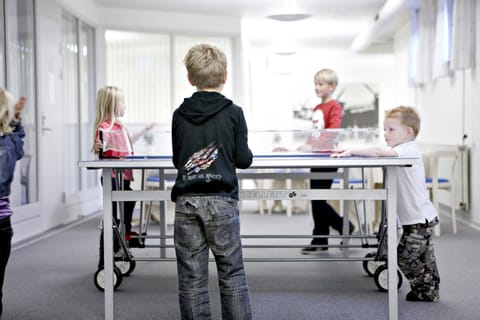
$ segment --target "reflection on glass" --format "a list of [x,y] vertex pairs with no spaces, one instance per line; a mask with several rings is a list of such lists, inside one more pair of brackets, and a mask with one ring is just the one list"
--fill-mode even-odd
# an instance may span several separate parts
[[78,44],[77,27],[78,23],[77,19],[67,14],[63,14],[62,19],[63,82],[64,114],[64,180],[65,194],[77,193],[80,189],[80,170],[77,165],[79,158],[79,145],[80,141],[79,136],[79,111],[78,59]]
[[12,193],[11,198],[13,206],[17,206],[37,201],[37,158],[36,122],[35,51],[34,6],[34,0],[7,0],[5,7],[7,11],[5,15],[6,19],[7,33],[6,49],[7,67],[6,73],[8,76],[7,88],[12,94],[16,98],[23,95],[27,98],[24,111],[22,114],[22,119],[26,134],[24,142],[25,157],[17,163],[17,167],[14,180],[12,186]]
[[[273,155],[304,155],[310,153],[320,154],[318,153],[331,154],[332,151],[355,147],[362,147],[383,144],[379,139],[378,128],[353,128],[351,129],[333,129],[311,130],[249,130],[248,135],[248,144],[254,156]],[[147,149],[139,143],[135,148],[135,156],[171,156],[172,151],[171,140],[171,130],[162,128],[150,130],[148,139],[155,142]]]
[[[94,159],[95,155],[90,151],[93,143],[93,132],[95,117],[95,104],[96,102],[94,74],[95,76],[94,43],[94,29],[91,27],[82,23],[80,29],[80,79],[81,83],[80,88],[80,98],[81,130],[80,134],[81,140],[81,154],[80,159]],[[81,170],[82,190],[94,187],[98,184],[97,172],[93,170]]]

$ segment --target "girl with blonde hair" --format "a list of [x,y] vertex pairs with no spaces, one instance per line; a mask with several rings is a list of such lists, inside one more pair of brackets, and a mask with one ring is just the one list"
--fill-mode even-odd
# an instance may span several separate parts
[[[131,136],[125,126],[120,119],[124,116],[126,109],[125,96],[123,92],[120,88],[113,86],[107,86],[100,89],[97,94],[96,113],[96,117],[94,127],[94,139],[92,147],[92,152],[98,154],[99,158],[121,158],[135,154],[133,153],[133,143],[153,128],[154,124],[147,125],[140,133]],[[123,204],[123,212],[125,231],[125,235],[130,247],[138,246],[138,240],[132,241],[131,236],[137,234],[131,230],[132,228],[132,218],[135,205],[135,201],[125,201]],[[132,169],[122,169],[121,178],[118,182],[115,174],[112,170],[112,189],[120,188],[124,190],[132,190],[131,183],[134,179]],[[98,267],[103,269],[103,231],[100,241],[100,259]],[[116,223],[120,223],[117,213],[117,205],[113,205],[113,216]],[[119,251],[119,246],[118,239],[114,240],[114,252]]]

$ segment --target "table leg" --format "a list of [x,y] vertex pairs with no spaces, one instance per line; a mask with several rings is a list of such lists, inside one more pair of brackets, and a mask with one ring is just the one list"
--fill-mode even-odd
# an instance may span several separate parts
[[104,252],[104,263],[105,285],[104,292],[105,314],[105,320],[113,320],[114,318],[113,286],[113,234],[112,209],[112,186],[111,169],[103,169],[103,212],[104,216],[103,220]]
[[[166,212],[167,208],[167,200],[164,200],[159,202],[159,210],[160,220],[159,225],[160,223],[160,257],[162,258],[166,258],[166,237],[165,239],[167,232],[167,216]],[[160,190],[164,190],[166,189],[165,182],[165,172],[163,169],[159,169],[159,179],[160,177],[159,186]]]
[[[342,204],[341,206],[342,210],[341,215],[342,213],[343,219],[342,234],[345,235],[349,235],[349,220],[348,209],[349,201],[345,200],[341,200]],[[343,189],[349,189],[349,180],[350,182],[349,173],[349,168],[344,168],[343,171]],[[344,245],[348,245],[350,239],[347,238],[342,240]]]
[[396,238],[397,234],[397,220],[396,213],[397,209],[396,180],[397,180],[395,167],[387,167],[386,170],[385,182],[387,195],[387,237],[388,259],[388,290],[389,312],[389,320],[398,320],[398,299],[397,278],[397,242]]

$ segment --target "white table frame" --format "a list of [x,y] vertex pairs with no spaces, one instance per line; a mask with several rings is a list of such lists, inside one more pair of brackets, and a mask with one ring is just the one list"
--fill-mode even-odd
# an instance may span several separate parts
[[[384,189],[298,190],[280,190],[240,190],[240,199],[300,199],[309,200],[314,199],[337,200],[385,200],[387,213],[388,283],[389,320],[398,320],[397,258],[396,249],[397,244],[396,193],[397,168],[411,166],[418,163],[419,159],[409,158],[366,158],[362,157],[338,158],[321,157],[315,154],[294,156],[278,154],[274,156],[255,156],[250,169],[285,169],[308,168],[341,168],[348,173],[348,168],[384,168],[385,174]],[[154,157],[116,160],[118,159],[111,159],[80,161],[78,166],[90,169],[103,169],[104,252],[105,287],[104,293],[105,313],[105,320],[114,320],[113,277],[113,236],[112,201],[166,201],[170,199],[170,191],[165,190],[113,191],[111,181],[111,169],[158,169],[161,175],[168,169],[173,169],[171,157],[165,156]]]

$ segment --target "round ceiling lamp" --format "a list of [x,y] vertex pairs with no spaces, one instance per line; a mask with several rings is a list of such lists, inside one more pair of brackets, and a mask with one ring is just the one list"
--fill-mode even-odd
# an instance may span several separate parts
[[294,13],[285,13],[283,14],[279,14],[271,15],[267,16],[267,18],[278,21],[286,22],[290,22],[303,20],[308,18],[312,16],[310,14]]
[[302,13],[298,13],[302,11],[300,10],[299,10],[296,4],[296,0],[284,0],[283,3],[283,10],[278,14],[268,15],[267,18],[278,21],[285,22],[290,22],[303,20],[308,18],[312,16],[310,14]]

